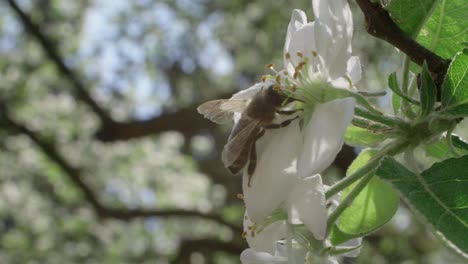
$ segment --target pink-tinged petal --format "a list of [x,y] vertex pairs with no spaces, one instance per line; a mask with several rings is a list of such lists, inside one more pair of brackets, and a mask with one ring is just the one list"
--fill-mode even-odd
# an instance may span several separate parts
[[258,252],[250,248],[245,250],[241,253],[240,258],[242,264],[286,264],[288,260],[284,257],[280,256],[272,256],[271,254],[264,252]]
[[[300,28],[304,25],[307,24],[307,17],[304,11],[298,9],[294,9],[291,16],[291,19],[288,26],[285,42],[284,49],[284,53],[285,53],[289,50],[289,46],[291,41],[292,35]],[[286,68],[287,64],[286,66],[287,61],[285,57],[286,56],[283,57],[284,61],[284,65],[282,65]]]
[[303,54],[303,56],[308,58],[310,63],[316,58],[312,55],[312,51],[316,52],[316,48],[315,27],[315,23],[311,22],[301,27],[293,34],[292,34],[290,42],[287,48],[285,46],[285,53],[290,53],[290,60],[285,59],[285,64],[284,66],[290,76],[293,76],[295,67],[305,59],[297,55],[298,51]]
[[303,129],[304,140],[302,146],[302,150],[298,159],[298,173],[300,177],[305,177],[317,174],[326,169],[333,161],[335,157],[342,147],[344,134],[347,127],[353,118],[355,102],[354,98],[344,98],[317,105],[314,112],[306,125]]
[[273,129],[267,130],[264,136],[257,141],[257,164],[254,172],[251,178],[250,186],[248,186],[249,176],[245,168],[243,178],[243,192],[246,209],[252,221],[260,223],[276,209],[280,207],[282,202],[286,200],[292,186],[296,172],[295,161],[298,149],[298,143],[301,136],[298,121],[293,121],[289,126],[279,129]]
[[348,75],[351,79],[353,83],[354,84],[358,83],[361,79],[362,73],[362,68],[360,62],[360,60],[358,56],[351,56],[347,63],[347,71]]
[[321,240],[325,239],[327,222],[327,215],[325,193],[324,187],[320,174],[302,179],[299,178],[292,191],[288,201],[290,216],[289,221],[293,224],[298,224],[302,222],[312,233],[317,240]]
[[274,254],[276,250],[277,245],[277,241],[286,237],[286,229],[287,231],[286,223],[283,221],[276,222],[269,225],[262,230],[257,230],[258,225],[255,225],[250,219],[246,211],[244,218],[244,227],[245,237],[250,247],[256,251],[262,252],[266,252],[270,254]]

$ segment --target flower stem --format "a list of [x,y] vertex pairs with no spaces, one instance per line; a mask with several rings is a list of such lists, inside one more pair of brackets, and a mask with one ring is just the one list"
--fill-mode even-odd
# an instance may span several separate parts
[[293,232],[294,232],[292,227],[288,222],[287,227],[287,236],[286,240],[287,254],[288,263],[296,264],[295,258],[295,255],[294,255],[292,242],[293,238]]
[[401,120],[397,118],[390,117],[388,116],[375,114],[365,110],[361,108],[355,108],[355,115],[359,117],[365,118],[372,121],[388,126],[393,128],[398,127],[403,128],[407,128],[408,124]]
[[334,195],[358,180],[373,170],[377,167],[381,159],[382,158],[387,155],[394,155],[399,153],[405,149],[409,145],[406,141],[402,141],[395,144],[390,144],[385,147],[372,158],[368,163],[352,174],[344,178],[332,186],[326,191],[325,195],[327,199]]
[[[412,94],[410,94],[409,89],[409,80],[410,62],[410,58],[407,56],[405,56],[403,66],[402,86],[402,90],[403,94],[407,96],[408,98],[412,98]],[[403,113],[410,119],[414,119],[415,115],[407,101],[403,100],[402,101],[401,108]]]
[[334,224],[338,218],[343,212],[345,209],[349,207],[354,200],[369,182],[375,174],[374,175],[374,171],[377,169],[375,168],[374,168],[369,171],[364,176],[349,194],[342,200],[338,206],[330,215],[327,221],[327,233],[329,233]]
[[361,180],[346,197],[342,200],[338,206],[330,215],[327,222],[327,232],[328,234],[336,221],[346,208],[350,205],[372,178],[375,174],[375,170],[376,170],[379,163],[382,158],[387,155],[395,155],[405,150],[407,146],[409,146],[408,142],[404,140],[404,141],[397,142],[394,144],[390,144],[385,147],[372,159],[368,163],[362,167],[357,171],[351,175],[345,178],[330,188],[326,193],[326,198],[329,198],[343,189],[360,179]]

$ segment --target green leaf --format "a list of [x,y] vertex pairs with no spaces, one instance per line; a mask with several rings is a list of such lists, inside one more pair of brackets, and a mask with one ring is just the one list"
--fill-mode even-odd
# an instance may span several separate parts
[[347,129],[345,134],[344,139],[347,144],[351,146],[366,147],[370,147],[375,146],[380,143],[388,137],[384,134],[376,132],[366,129],[351,125]]
[[[364,189],[358,195],[350,206],[344,210],[337,225],[340,231],[349,237],[358,237],[372,232],[388,222],[394,216],[399,204],[399,198],[396,192],[387,184],[379,179],[374,177]],[[347,172],[347,176],[353,173],[363,166],[375,155],[376,151],[368,149],[362,152],[353,162]],[[353,189],[357,183],[354,183],[343,191],[341,199],[342,201],[349,193]]]
[[415,210],[428,221],[452,248],[466,257],[468,257],[468,175],[468,155],[460,158],[452,158],[435,164],[430,168],[421,174],[416,174],[410,171],[392,158],[388,157],[383,159],[377,173],[378,176],[389,181],[394,187],[398,189],[410,205]]
[[375,109],[369,102],[366,98],[359,94],[347,89],[336,88],[334,87],[329,87],[326,91],[326,98],[323,99],[326,101],[330,101],[332,100],[346,98],[351,97],[355,98],[356,102],[363,107],[371,112],[375,113],[376,114],[382,115],[382,113]]
[[454,58],[448,70],[447,75],[443,83],[442,102],[443,107],[442,112],[447,115],[458,117],[468,116],[468,55],[460,51]]
[[[450,151],[446,137],[443,137],[438,140],[428,145],[425,145],[424,147],[426,155],[429,156],[440,159],[443,159],[455,157],[453,152]],[[456,148],[458,154],[464,155],[468,154],[468,144],[459,137],[453,134],[451,138],[453,146]]]
[[451,58],[459,51],[465,47],[464,43],[468,41],[468,36],[467,32],[468,28],[468,21],[467,17],[468,11],[468,5],[466,0],[441,0],[421,30],[417,39],[419,43],[433,51],[440,56],[444,58]]
[[338,225],[334,225],[330,233],[330,241],[332,245],[336,246],[341,244],[354,238],[358,237],[360,236],[352,235],[348,234],[341,231],[337,226]]
[[436,87],[434,82],[429,71],[429,70],[427,65],[425,61],[422,68],[421,79],[421,84],[420,97],[421,107],[420,118],[424,118],[428,115],[433,111],[437,96]]
[[387,8],[395,23],[406,33],[427,48],[433,51],[443,58],[451,58],[459,51],[463,49],[468,41],[468,34],[466,34],[468,26],[468,19],[465,18],[468,11],[468,6],[465,0],[420,0],[416,1],[400,0],[392,0]]
[[416,1],[400,0],[392,0],[387,8],[396,24],[406,33],[414,38],[416,37],[427,18],[431,15],[439,0],[420,0]]
[[396,93],[392,93],[392,106],[394,111],[394,115],[397,116],[399,115],[401,103],[401,99]]
[[399,87],[395,71],[394,73],[393,73],[389,75],[388,84],[389,88],[393,91],[394,94],[396,94],[403,99],[413,104],[415,104],[419,105],[420,103],[404,94]]

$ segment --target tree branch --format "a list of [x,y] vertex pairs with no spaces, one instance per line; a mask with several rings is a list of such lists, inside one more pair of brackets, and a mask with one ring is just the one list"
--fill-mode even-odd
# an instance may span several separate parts
[[197,217],[214,221],[230,228],[235,232],[240,234],[242,230],[239,226],[233,224],[225,220],[221,216],[211,213],[204,213],[196,211],[177,209],[160,210],[156,209],[138,209],[116,208],[108,207],[102,204],[91,188],[83,181],[80,169],[74,167],[60,155],[54,145],[41,138],[38,134],[28,128],[24,125],[12,119],[4,109],[1,110],[0,115],[2,122],[18,132],[27,136],[49,157],[51,161],[55,162],[75,185],[81,190],[85,198],[91,205],[99,216],[105,218],[110,218],[127,221],[137,218],[156,217],[168,218],[169,217]]
[[198,113],[194,107],[190,107],[173,112],[165,113],[161,115],[145,120],[137,120],[125,122],[112,121],[114,122],[103,123],[96,133],[96,138],[104,142],[108,142],[133,139],[168,131],[178,131],[185,135],[193,135],[197,130],[214,128],[215,124],[204,118]]
[[355,0],[364,14],[366,23],[366,29],[369,34],[385,41],[391,44],[406,54],[411,60],[421,66],[425,60],[426,61],[433,78],[439,90],[438,93],[441,94],[441,86],[449,65],[450,64],[450,60],[443,59],[420,44],[403,32],[395,23],[391,18],[388,12],[378,3],[373,3],[368,0]]
[[246,247],[245,243],[240,243],[235,241],[231,242],[226,242],[214,239],[198,239],[196,240],[186,240],[182,241],[180,247],[179,252],[180,252],[176,259],[175,259],[170,263],[175,264],[182,264],[189,263],[191,254],[195,252],[203,252],[209,254],[215,253],[217,251],[222,251],[230,253],[234,255],[239,255]]
[[45,36],[38,25],[34,23],[30,17],[20,8],[14,0],[7,0],[8,3],[20,20],[23,26],[25,31],[35,38],[36,38],[43,50],[61,73],[68,79],[73,87],[78,98],[89,106],[94,113],[98,116],[103,123],[107,123],[112,121],[108,113],[92,98],[76,73],[65,64],[63,58],[57,49],[55,43]]
[[[69,80],[73,87],[78,99],[87,104],[90,108],[101,120],[101,126],[96,133],[96,138],[105,142],[110,142],[120,140],[127,140],[142,137],[167,131],[178,131],[186,135],[194,134],[197,130],[213,128],[214,124],[205,119],[194,110],[199,104],[173,112],[165,113],[146,120],[135,120],[124,122],[116,121],[93,99],[76,73],[64,63],[64,59],[60,54],[56,47],[55,43],[43,33],[38,25],[34,23],[30,17],[20,8],[14,0],[8,0],[10,7],[14,10],[21,22],[26,32],[32,36],[37,40],[44,51],[60,72]],[[223,97],[229,97],[231,93],[223,95]]]

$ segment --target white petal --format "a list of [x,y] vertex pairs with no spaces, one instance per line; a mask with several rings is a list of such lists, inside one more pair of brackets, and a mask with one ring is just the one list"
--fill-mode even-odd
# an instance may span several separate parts
[[296,173],[295,160],[297,155],[300,133],[298,121],[294,121],[285,128],[267,130],[264,136],[257,141],[257,165],[255,171],[251,177],[251,184],[249,188],[248,183],[248,176],[245,170],[243,180],[243,188],[244,200],[248,214],[253,221],[260,223],[276,209],[280,207],[281,203],[286,200],[293,183]]
[[[304,11],[298,9],[294,9],[292,13],[291,18],[289,23],[285,41],[284,50],[285,56],[286,52],[288,52],[292,36],[296,31],[304,25],[307,24],[307,17]],[[283,57],[284,65],[283,65],[286,70],[287,67],[287,61],[284,55]]]
[[316,239],[323,240],[326,234],[327,216],[325,196],[324,192],[325,192],[321,177],[320,175],[316,175],[298,180],[292,191],[288,201],[290,209],[295,213],[289,215],[291,223],[297,222],[298,219],[310,230]]
[[352,84],[349,79],[348,79],[344,77],[340,77],[340,78],[335,79],[329,83],[334,87],[337,88],[345,89],[349,89],[352,88]]
[[[353,25],[351,11],[346,0],[339,0],[327,1],[315,0],[312,1],[315,17],[316,15],[316,23],[322,25],[318,31],[323,32],[316,35],[316,41],[321,41],[325,43],[327,48],[326,52],[321,53],[325,59],[331,80],[344,75],[346,68],[346,63],[351,55],[351,42]],[[324,40],[320,36],[326,36],[322,33],[326,31],[331,36]]]
[[326,264],[339,264],[338,260],[334,257],[329,257],[327,260]]
[[285,64],[284,66],[290,76],[293,76],[295,67],[304,60],[296,54],[298,52],[302,53],[305,57],[309,58],[309,62],[313,63],[312,62],[316,58],[312,56],[312,51],[316,52],[315,23],[313,22],[305,25],[300,28],[293,34],[292,34],[290,42],[287,49],[285,45],[285,52],[289,53],[291,57],[289,60],[285,60]]
[[353,83],[354,84],[358,83],[361,79],[362,72],[362,68],[360,62],[360,60],[358,56],[353,56],[348,60],[347,65],[347,71],[348,75]]
[[304,140],[301,153],[298,159],[298,172],[299,176],[304,177],[317,174],[323,171],[331,164],[343,145],[343,139],[345,131],[347,127],[353,118],[355,102],[354,98],[346,98],[332,101],[322,104],[318,104],[307,125],[303,130]]
[[285,257],[277,256],[272,256],[271,254],[263,252],[258,252],[250,248],[245,250],[241,253],[240,258],[242,264],[280,264],[287,263],[287,259]]
[[312,0],[312,4],[315,18],[320,21],[332,27],[333,31],[339,30],[341,26],[343,30],[345,30],[348,35],[352,34],[353,23],[351,10],[347,1],[348,0],[335,0],[331,1],[317,0]]
[[249,247],[257,251],[266,252],[272,254],[276,251],[277,241],[286,237],[286,225],[284,221],[275,222],[269,225],[262,230],[256,230],[254,224],[248,216],[246,211],[244,218],[244,227],[245,237],[249,245]]

